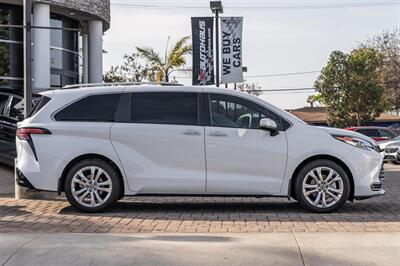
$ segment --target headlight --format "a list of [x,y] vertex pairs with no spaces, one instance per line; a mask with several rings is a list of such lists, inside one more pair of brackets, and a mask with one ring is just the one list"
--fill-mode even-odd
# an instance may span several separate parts
[[379,152],[379,150],[378,146],[373,144],[373,143],[360,139],[356,137],[346,136],[332,135],[334,138],[338,140],[346,143],[356,147],[365,149],[369,150],[373,150]]

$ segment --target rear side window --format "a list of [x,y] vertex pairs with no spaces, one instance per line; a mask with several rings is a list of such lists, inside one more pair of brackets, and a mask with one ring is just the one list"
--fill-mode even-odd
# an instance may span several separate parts
[[94,95],[88,96],[66,107],[62,110],[57,113],[54,117],[58,121],[79,121],[86,122],[84,121],[93,122],[113,122],[115,119],[115,115],[118,104],[120,98],[120,94],[104,94],[100,95]]
[[363,134],[369,137],[380,137],[379,131],[376,129],[358,129],[356,132]]
[[198,93],[182,92],[138,92],[132,94],[131,107],[131,122],[136,123],[166,124],[187,125],[198,125]]
[[33,108],[31,112],[28,117],[32,117],[33,116],[41,110],[51,99],[51,98],[44,96],[39,97],[41,98],[35,98],[33,101]]

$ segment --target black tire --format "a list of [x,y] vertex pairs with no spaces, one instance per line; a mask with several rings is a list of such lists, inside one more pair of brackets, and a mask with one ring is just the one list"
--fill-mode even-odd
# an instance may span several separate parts
[[[294,185],[295,196],[302,207],[312,212],[319,213],[328,213],[333,212],[339,209],[349,199],[351,188],[351,183],[347,174],[345,170],[338,164],[330,160],[320,159],[311,162],[304,166],[299,172],[295,180]],[[308,201],[303,193],[303,182],[309,172],[314,169],[319,167],[328,167],[332,169],[338,173],[342,179],[343,188],[343,192],[340,198],[334,205],[327,207],[319,207],[315,206]]]
[[[116,170],[113,166],[106,162],[102,160],[98,159],[87,159],[76,164],[69,170],[65,179],[64,186],[64,190],[67,198],[71,205],[76,209],[80,211],[85,212],[92,213],[101,212],[105,210],[114,204],[119,199],[120,195],[121,186],[118,174]],[[111,191],[109,196],[105,199],[103,203],[98,202],[99,206],[94,207],[82,205],[74,196],[72,190],[72,179],[81,169],[85,169],[87,167],[91,167],[93,166],[99,168],[105,172],[109,177],[111,181]],[[96,191],[101,194],[100,190]]]
[[392,164],[396,165],[400,165],[400,161],[398,160],[394,161],[390,161],[392,162]]

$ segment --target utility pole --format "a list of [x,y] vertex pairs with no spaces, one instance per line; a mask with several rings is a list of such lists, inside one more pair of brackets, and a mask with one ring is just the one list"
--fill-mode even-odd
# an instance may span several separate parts
[[31,18],[32,4],[32,0],[24,0],[23,5],[23,32],[24,38],[23,36],[24,54],[24,64],[23,62],[24,68],[24,116],[26,117],[30,114],[32,107],[32,53],[31,49],[32,37],[32,23]]
[[222,2],[220,1],[210,1],[210,7],[212,11],[215,15],[216,35],[216,86],[219,87],[220,85],[220,66],[219,61],[220,57],[219,42],[219,14],[221,14],[223,13],[223,9]]

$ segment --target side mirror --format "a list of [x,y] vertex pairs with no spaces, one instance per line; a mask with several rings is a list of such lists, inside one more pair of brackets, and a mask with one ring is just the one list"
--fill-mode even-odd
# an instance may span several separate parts
[[269,118],[262,118],[260,121],[260,128],[262,129],[270,132],[271,136],[275,136],[279,134],[278,126],[277,125],[275,121]]

